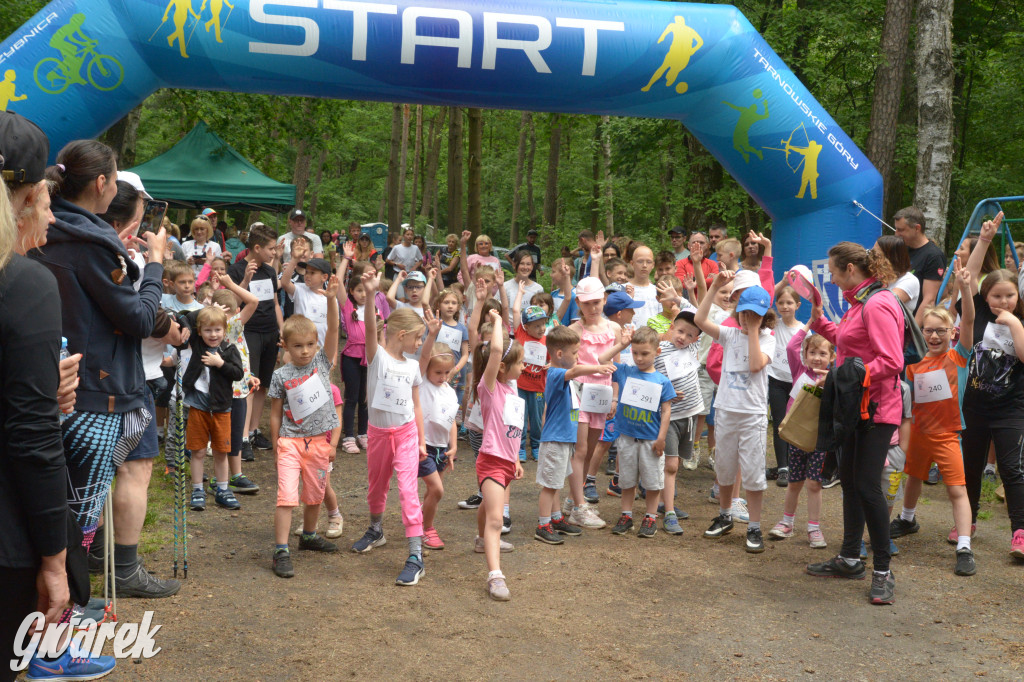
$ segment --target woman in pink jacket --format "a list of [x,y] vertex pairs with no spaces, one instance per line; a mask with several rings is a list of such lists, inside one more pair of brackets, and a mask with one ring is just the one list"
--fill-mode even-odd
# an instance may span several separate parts
[[891,604],[894,600],[894,579],[889,568],[889,513],[879,483],[891,439],[901,420],[902,401],[899,374],[903,367],[904,323],[902,310],[894,294],[885,289],[869,297],[874,282],[887,286],[895,278],[892,268],[884,257],[853,242],[840,242],[829,250],[830,280],[841,289],[849,308],[838,325],[823,317],[820,306],[814,306],[812,329],[836,345],[838,367],[849,358],[859,357],[870,374],[869,398],[877,405],[872,424],[867,428],[859,426],[838,450],[839,474],[843,490],[844,541],[838,556],[821,563],[809,565],[806,570],[814,576],[864,579],[865,564],[859,559],[861,538],[866,524],[872,545],[874,569],[870,597],[873,604]]

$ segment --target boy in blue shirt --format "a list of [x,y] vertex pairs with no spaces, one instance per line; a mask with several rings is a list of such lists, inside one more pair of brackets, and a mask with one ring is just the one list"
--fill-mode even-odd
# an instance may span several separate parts
[[618,363],[611,379],[619,386],[619,397],[615,420],[618,436],[616,443],[618,454],[619,483],[622,489],[622,512],[619,520],[612,530],[613,534],[622,535],[633,528],[632,511],[635,488],[639,481],[647,491],[645,516],[637,535],[642,538],[650,538],[656,534],[656,514],[661,491],[664,486],[665,445],[671,419],[671,402],[677,395],[670,380],[654,369],[654,360],[661,353],[659,334],[646,325],[632,332],[628,327],[622,331],[621,341],[599,357],[599,362],[608,362],[624,349],[631,345],[634,365]]
[[579,404],[579,395],[571,380],[577,377],[592,374],[611,374],[614,369],[611,365],[577,365],[580,336],[567,326],[556,326],[549,331],[546,338],[549,363],[544,394],[546,410],[538,454],[536,481],[542,487],[539,504],[539,521],[534,538],[540,541],[556,545],[564,543],[559,534],[577,536],[583,532],[580,527],[570,524],[561,512],[558,494],[571,470],[571,462],[576,445]]

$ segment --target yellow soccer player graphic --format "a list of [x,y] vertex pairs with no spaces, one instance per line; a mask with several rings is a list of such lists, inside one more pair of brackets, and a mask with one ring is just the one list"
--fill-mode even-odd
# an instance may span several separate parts
[[[749,107],[741,107],[726,101],[721,102],[738,112],[740,116],[733,133],[733,148],[742,155],[745,162],[749,163],[750,154],[756,155],[758,159],[763,160],[763,155],[761,151],[751,146],[749,139],[749,130],[756,123],[769,117],[767,102],[767,97],[762,97],[761,89],[755,89],[752,94],[755,100]],[[758,112],[758,99],[760,99],[764,110],[762,114]]]
[[3,80],[0,84],[0,111],[6,111],[9,103],[21,101],[26,99],[28,95],[17,95],[15,82],[16,74],[12,68],[5,71]]
[[[662,43],[668,35],[672,35],[672,42],[662,64],[642,91],[646,92],[667,73],[666,80],[666,86],[672,87],[679,75],[688,65],[690,58],[703,46],[704,42],[697,32],[685,24],[684,17],[676,15],[674,22],[666,27],[657,42]],[[675,88],[677,93],[681,94],[687,92],[688,86],[686,82],[679,82]]]

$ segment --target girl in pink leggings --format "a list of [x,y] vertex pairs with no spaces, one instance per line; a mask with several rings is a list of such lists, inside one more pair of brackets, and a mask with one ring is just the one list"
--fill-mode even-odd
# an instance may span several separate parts
[[409,556],[395,584],[404,586],[415,585],[424,574],[422,551],[423,520],[417,480],[419,464],[427,455],[423,421],[418,388],[422,382],[418,362],[406,359],[405,354],[415,354],[421,345],[425,326],[423,320],[411,309],[397,310],[388,318],[384,348],[378,346],[375,293],[379,285],[379,276],[366,272],[361,278],[366,297],[365,325],[366,329],[367,390],[369,420],[367,456],[368,470],[368,490],[367,499],[370,511],[370,528],[351,548],[356,552],[364,553],[386,543],[382,527],[390,478],[393,470],[398,482],[403,522],[409,547]]

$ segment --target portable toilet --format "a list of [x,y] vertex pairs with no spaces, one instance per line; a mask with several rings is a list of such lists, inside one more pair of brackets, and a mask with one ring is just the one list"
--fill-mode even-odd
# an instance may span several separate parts
[[369,235],[373,245],[376,250],[383,254],[388,246],[388,227],[386,223],[375,222],[361,225],[362,233]]

